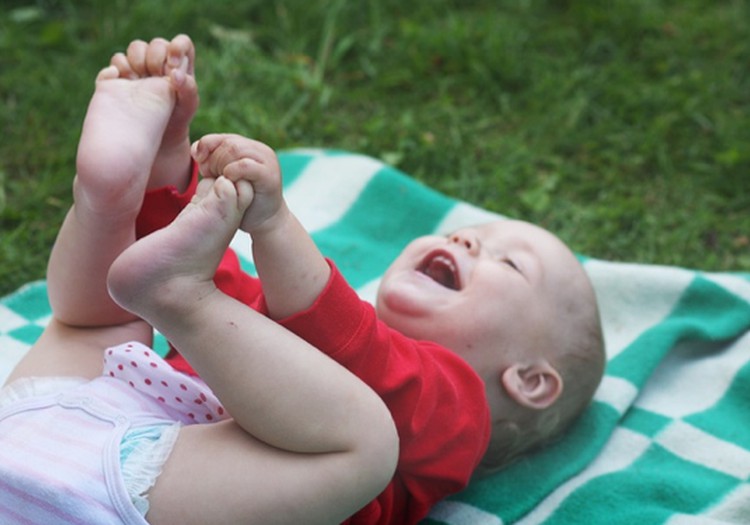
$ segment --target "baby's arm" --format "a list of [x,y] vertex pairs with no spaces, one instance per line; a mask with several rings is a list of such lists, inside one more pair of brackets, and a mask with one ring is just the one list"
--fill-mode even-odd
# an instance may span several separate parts
[[222,175],[233,181],[248,180],[252,185],[254,193],[253,201],[242,222],[241,228],[251,235],[254,261],[261,280],[269,314],[272,318],[281,319],[308,308],[323,290],[330,276],[330,267],[308,233],[289,209],[283,197],[280,168],[275,152],[265,144],[236,135],[209,135],[194,143],[192,153],[204,177],[216,177]]

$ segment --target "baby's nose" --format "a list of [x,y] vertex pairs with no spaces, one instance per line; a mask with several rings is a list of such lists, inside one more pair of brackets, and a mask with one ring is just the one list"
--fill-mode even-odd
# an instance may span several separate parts
[[473,231],[469,230],[461,230],[454,233],[450,236],[450,241],[466,248],[470,254],[474,255],[478,254],[481,247],[479,239]]

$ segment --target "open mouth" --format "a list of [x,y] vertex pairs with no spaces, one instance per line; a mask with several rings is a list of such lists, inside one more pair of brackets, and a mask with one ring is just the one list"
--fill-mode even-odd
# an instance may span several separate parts
[[454,259],[447,253],[442,251],[437,251],[429,254],[416,269],[442,286],[452,290],[461,290],[460,276]]

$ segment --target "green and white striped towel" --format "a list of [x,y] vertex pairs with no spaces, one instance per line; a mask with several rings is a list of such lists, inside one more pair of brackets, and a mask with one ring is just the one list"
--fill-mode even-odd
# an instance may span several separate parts
[[[565,439],[544,451],[520,461],[498,475],[473,483],[467,490],[437,505],[425,523],[454,525],[549,524],[750,524],[750,274],[701,272],[680,268],[604,261],[582,257],[595,286],[602,311],[608,357],[606,374],[593,404]],[[337,151],[297,150],[281,154],[287,200],[325,254],[337,261],[343,273],[366,300],[372,301],[381,273],[411,238],[428,233],[446,233],[460,226],[491,220],[500,216],[447,197],[418,184],[404,174],[369,157]],[[44,281],[26,285],[0,301],[0,383],[35,340],[50,316]],[[248,239],[240,233],[231,244],[243,258],[243,266],[252,273]]]

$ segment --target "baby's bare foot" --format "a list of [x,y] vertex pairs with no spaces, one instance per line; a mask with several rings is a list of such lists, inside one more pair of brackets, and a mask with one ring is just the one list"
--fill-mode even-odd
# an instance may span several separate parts
[[147,320],[156,315],[162,316],[191,307],[199,298],[216,290],[213,280],[214,273],[253,198],[252,186],[246,180],[235,184],[223,177],[201,181],[198,191],[193,200],[169,226],[139,240],[122,253],[110,267],[108,284],[111,296],[122,307]]
[[180,190],[184,190],[190,179],[190,150],[189,127],[199,105],[198,89],[195,79],[195,50],[192,40],[186,35],[178,35],[170,41],[158,37],[147,43],[140,40],[132,41],[126,52],[114,55],[111,62],[118,70],[121,78],[134,79],[168,75],[173,71],[180,72],[180,82],[175,84],[176,102],[163,136],[151,173],[148,185],[149,189],[167,186],[175,186]]
[[159,145],[175,105],[175,91],[172,83],[180,81],[180,74],[131,80],[121,78],[116,67],[108,66],[97,75],[95,92],[89,105],[84,122],[77,155],[76,204],[85,206],[93,211],[110,213],[131,211],[139,207]]

